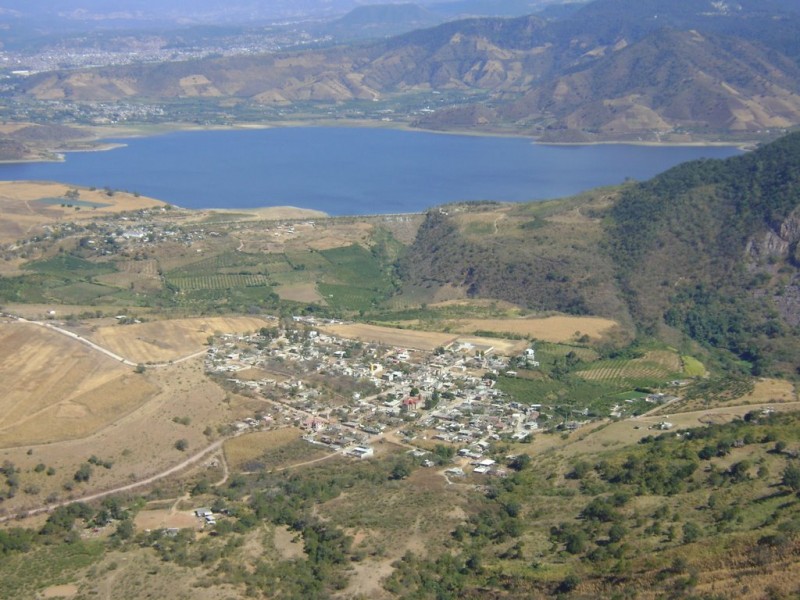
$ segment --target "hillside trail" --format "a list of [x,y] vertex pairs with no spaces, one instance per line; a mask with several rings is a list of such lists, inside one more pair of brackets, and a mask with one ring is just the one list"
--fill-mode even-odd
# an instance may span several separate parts
[[21,512],[0,517],[0,523],[25,516],[31,516],[52,511],[56,508],[77,502],[88,502],[100,499],[116,494],[132,490],[149,484],[179,472],[210,454],[219,450],[226,439],[221,439],[200,450],[179,463],[160,472],[141,480],[127,484],[114,487],[103,491],[90,494],[80,497],[61,501]]

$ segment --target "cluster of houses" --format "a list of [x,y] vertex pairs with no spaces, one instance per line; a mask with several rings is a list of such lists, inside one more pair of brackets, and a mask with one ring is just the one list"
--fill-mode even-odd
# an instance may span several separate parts
[[[241,393],[267,399],[291,412],[293,423],[305,431],[305,440],[360,458],[372,456],[369,440],[388,430],[399,430],[404,440],[427,439],[465,449],[480,458],[491,442],[503,439],[523,441],[540,428],[541,406],[521,404],[513,401],[495,386],[495,380],[491,375],[507,370],[508,358],[497,355],[491,349],[457,342],[430,352],[345,339],[323,332],[326,324],[302,317],[285,324],[275,320],[274,325],[251,335],[218,335],[206,352],[206,371]],[[477,473],[491,471],[491,465],[476,464]],[[535,360],[532,349],[524,358]]]

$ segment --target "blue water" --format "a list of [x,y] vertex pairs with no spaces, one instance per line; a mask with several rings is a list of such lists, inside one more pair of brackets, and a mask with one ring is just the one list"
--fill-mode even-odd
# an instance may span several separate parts
[[127,146],[105,152],[69,153],[64,163],[0,164],[0,180],[46,180],[136,192],[187,208],[246,208],[286,205],[317,209],[332,215],[377,214],[415,212],[443,203],[470,200],[526,201],[568,196],[596,186],[619,183],[628,177],[642,181],[679,163],[696,158],[724,158],[740,152],[735,148],[631,146],[627,145],[567,146],[538,145],[521,138],[477,137],[363,128],[322,128],[305,127],[256,130],[178,132],[154,137],[114,140]]

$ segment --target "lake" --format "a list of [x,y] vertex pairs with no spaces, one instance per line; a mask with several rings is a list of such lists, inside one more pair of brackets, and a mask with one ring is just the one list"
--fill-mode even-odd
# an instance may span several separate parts
[[0,164],[0,180],[46,180],[136,192],[187,208],[248,208],[285,205],[316,209],[332,215],[350,215],[419,212],[437,204],[470,200],[523,201],[548,199],[571,195],[597,186],[621,183],[627,178],[644,180],[679,163],[698,158],[724,158],[741,152],[733,147],[666,147],[625,145],[561,146],[539,145],[522,138],[453,135],[383,129],[300,127],[253,130],[201,131],[177,132],[158,136],[116,140],[126,146],[103,152],[70,152],[63,163]]

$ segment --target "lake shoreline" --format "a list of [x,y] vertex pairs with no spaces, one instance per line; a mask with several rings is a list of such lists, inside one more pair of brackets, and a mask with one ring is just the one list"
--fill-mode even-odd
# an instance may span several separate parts
[[321,211],[328,215],[413,214],[444,204],[481,201],[528,202],[570,196],[592,188],[617,184],[627,180],[645,180],[679,163],[700,158],[725,158],[741,152],[734,147],[648,145],[648,149],[630,144],[540,144],[530,138],[518,136],[466,135],[385,126],[377,128],[337,122],[336,127],[284,122],[280,125],[257,124],[233,127],[98,128],[93,131],[100,140],[90,149],[84,139],[78,152],[67,154],[66,161],[0,165],[0,179],[62,181],[74,185],[132,191],[187,209],[248,209],[286,205]]
[[[581,147],[615,145],[655,147],[736,148],[744,153],[758,147],[760,140],[740,141],[722,141],[700,140],[681,141],[625,140],[549,141],[521,132],[497,131],[477,131],[473,129],[457,129],[443,130],[414,127],[407,123],[367,120],[354,120],[322,119],[318,120],[290,120],[271,122],[246,122],[227,125],[199,125],[183,123],[174,123],[154,125],[94,126],[85,128],[92,133],[91,137],[76,141],[74,146],[68,143],[47,149],[51,157],[0,160],[0,164],[54,163],[66,161],[65,154],[84,152],[105,152],[125,147],[124,143],[100,143],[110,138],[122,139],[152,137],[181,132],[265,130],[287,128],[350,128],[403,131],[466,137],[524,139],[535,145],[548,146]],[[88,147],[83,144],[98,144]]]

